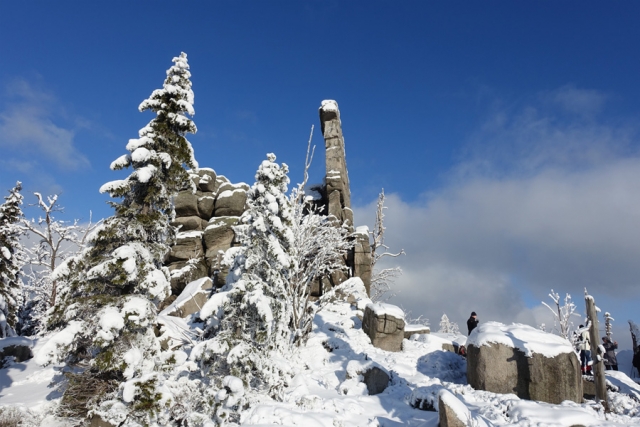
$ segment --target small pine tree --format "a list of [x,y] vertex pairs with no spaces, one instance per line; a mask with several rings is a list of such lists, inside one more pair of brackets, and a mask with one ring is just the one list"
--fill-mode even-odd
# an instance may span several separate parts
[[24,251],[18,237],[24,232],[18,225],[23,216],[21,208],[23,197],[20,193],[22,188],[21,183],[17,182],[15,187],[9,191],[9,196],[5,197],[5,201],[0,207],[0,338],[15,336],[15,330],[18,320],[18,312],[22,299],[22,283],[20,277],[20,271],[24,263]]
[[[243,246],[226,252],[226,262],[231,264],[226,286],[211,298],[201,311],[201,316],[208,319],[205,335],[207,340],[194,350],[204,365],[209,367],[209,375],[216,389],[224,389],[221,381],[228,376],[238,377],[245,386],[277,396],[286,380],[286,363],[282,363],[288,351],[291,340],[290,322],[292,315],[292,308],[286,297],[290,274],[296,260],[289,254],[294,238],[291,228],[292,214],[289,200],[285,194],[289,180],[287,176],[288,168],[286,164],[278,165],[274,154],[269,154],[258,169],[255,182],[248,194],[248,208],[241,217],[241,225],[236,228]],[[220,418],[230,416],[228,409],[223,405],[218,408],[216,415]]]
[[173,216],[172,197],[190,182],[183,166],[197,167],[191,146],[185,137],[185,133],[195,133],[196,127],[186,114],[193,115],[193,95],[187,58],[184,53],[172,61],[176,64],[168,70],[163,89],[156,90],[138,107],[142,111],[149,109],[156,113],[156,117],[139,132],[139,138],[130,140],[126,148],[131,152],[112,162],[111,169],[119,169],[130,166],[134,169],[126,179],[105,184],[100,191],[122,199],[120,203],[110,202],[116,213],[96,229],[84,254],[66,260],[54,273],[54,279],[64,283],[50,322],[51,328],[64,328],[58,338],[53,337],[52,342],[61,344],[62,352],[53,346],[42,354],[53,360],[59,355],[72,365],[79,365],[85,368],[79,378],[71,381],[62,401],[62,408],[79,407],[74,400],[80,386],[86,395],[88,384],[96,384],[89,410],[117,425],[127,422],[144,424],[161,424],[171,397],[163,390],[161,370],[171,358],[171,352],[161,353],[160,344],[154,333],[157,315],[157,304],[170,294],[170,277],[168,269],[162,263],[176,232],[169,224]]
[[443,314],[440,321],[439,328],[439,333],[443,333],[459,335],[460,334],[459,327],[457,323],[451,322],[446,314]]

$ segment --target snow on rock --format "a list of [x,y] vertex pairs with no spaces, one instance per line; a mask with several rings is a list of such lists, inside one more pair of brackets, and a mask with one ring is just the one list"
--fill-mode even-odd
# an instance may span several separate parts
[[569,341],[564,338],[553,334],[547,333],[527,325],[515,323],[511,325],[505,325],[498,322],[486,322],[478,326],[472,333],[467,340],[467,346],[471,345],[478,347],[495,343],[501,344],[521,350],[527,357],[531,357],[534,353],[542,355],[546,357],[554,357],[560,354],[574,352],[573,347]]
[[23,346],[33,348],[35,344],[33,340],[25,337],[17,336],[15,337],[9,337],[0,339],[0,351],[6,347],[13,346]]
[[389,315],[399,319],[404,319],[405,317],[404,311],[399,307],[391,304],[383,303],[370,303],[366,305],[379,317],[381,317],[385,315]]
[[321,103],[321,109],[324,111],[338,112],[339,110],[337,102],[334,100],[323,100]]

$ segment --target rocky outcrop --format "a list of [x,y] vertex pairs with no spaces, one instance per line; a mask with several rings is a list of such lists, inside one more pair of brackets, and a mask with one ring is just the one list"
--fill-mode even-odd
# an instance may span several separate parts
[[[190,176],[196,188],[195,192],[191,188],[181,192],[173,199],[176,215],[172,225],[179,228],[176,242],[167,255],[165,262],[171,272],[172,293],[174,297],[180,294],[190,281],[205,277],[212,277],[216,287],[224,285],[227,271],[220,266],[223,253],[234,245],[236,240],[233,229],[246,207],[247,192],[250,188],[246,183],[232,184],[224,175],[217,175],[213,169],[202,168],[191,172]],[[172,302],[167,300],[164,305]]]
[[350,224],[353,228],[353,216],[350,202],[351,196],[346,161],[346,156],[344,140],[342,132],[340,116],[337,102],[332,100],[326,100],[322,102],[319,112],[320,116],[321,128],[325,143],[326,155],[325,159],[326,165],[326,193],[328,200],[328,214],[335,216],[341,223],[345,220],[351,220]]
[[[227,250],[238,244],[234,229],[246,208],[247,196],[250,186],[244,183],[233,184],[224,175],[218,175],[212,168],[199,168],[191,171],[190,176],[195,186],[179,193],[174,199],[176,217],[171,225],[179,227],[178,238],[165,261],[171,272],[172,292],[174,296],[179,295],[189,281],[209,276],[217,288],[225,284],[227,270],[221,263],[222,257]],[[336,101],[323,101],[320,110],[320,120],[326,148],[326,170],[325,183],[318,191],[322,198],[317,202],[323,212],[336,218],[336,222],[341,224],[346,222],[353,232],[354,219],[350,203],[351,196],[346,161],[344,138],[342,134],[340,114]],[[360,277],[369,293],[371,274],[371,250],[369,242],[368,230],[364,227],[354,234],[355,248],[343,258],[348,270],[348,275],[339,271],[316,280],[312,285],[312,295],[317,297],[351,277]]]
[[[354,217],[351,208],[351,194],[346,159],[346,154],[344,138],[342,131],[340,113],[337,102],[333,100],[326,100],[321,103],[319,111],[322,131],[325,143],[325,153],[326,171],[324,188],[320,191],[323,198],[322,202],[328,215],[335,217],[338,224],[346,223],[353,232],[354,230]],[[367,227],[362,227],[354,234],[355,244],[353,250],[346,256],[345,263],[350,270],[351,276],[360,277],[365,285],[368,293],[370,293],[371,273],[371,251]],[[332,280],[318,281],[312,294],[318,296],[322,294],[326,286],[335,286],[345,279],[343,278],[332,278]]]
[[404,314],[400,308],[389,304],[371,303],[366,306],[362,322],[363,331],[369,336],[373,345],[378,348],[389,351],[398,352],[402,350],[402,342],[404,338],[404,325],[405,327]]
[[[496,393],[512,393],[523,399],[536,400],[556,404],[569,400],[580,403],[583,395],[582,380],[579,361],[568,342],[564,345],[561,338],[524,325],[500,326],[495,322],[488,322],[488,324],[480,325],[468,339],[466,348],[467,354],[467,378],[469,385],[478,390],[484,390]],[[556,349],[553,355],[545,355],[543,351],[538,351],[539,347]],[[518,329],[526,329],[525,334],[518,335]],[[491,341],[484,341],[483,336],[491,336]],[[537,338],[541,334],[546,335]]]

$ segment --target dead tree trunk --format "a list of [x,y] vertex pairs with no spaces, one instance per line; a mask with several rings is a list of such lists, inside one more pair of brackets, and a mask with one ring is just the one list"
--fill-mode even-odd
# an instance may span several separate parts
[[592,296],[587,294],[585,288],[585,298],[587,318],[590,324],[590,342],[593,364],[592,369],[594,374],[594,378],[596,393],[596,401],[601,402],[606,413],[610,411],[606,389],[606,385],[602,347],[599,343],[600,339],[598,329],[598,322],[595,302]]

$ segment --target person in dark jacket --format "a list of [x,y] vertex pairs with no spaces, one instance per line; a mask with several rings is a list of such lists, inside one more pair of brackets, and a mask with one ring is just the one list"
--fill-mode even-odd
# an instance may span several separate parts
[[479,320],[478,321],[477,316],[476,311],[472,312],[470,317],[467,321],[468,333],[469,336],[473,330],[474,329],[478,326]]
[[604,361],[606,371],[607,370],[613,370],[618,371],[618,366],[615,351],[618,347],[618,343],[615,341],[613,342],[606,336],[602,338],[603,342],[603,346],[605,350]]

